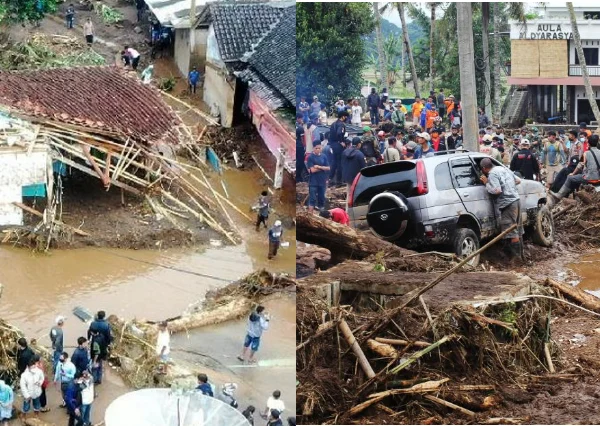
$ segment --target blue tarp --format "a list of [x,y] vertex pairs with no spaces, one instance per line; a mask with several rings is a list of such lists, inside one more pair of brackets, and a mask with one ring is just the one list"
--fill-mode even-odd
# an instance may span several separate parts
[[221,168],[220,161],[217,155],[213,149],[209,147],[206,150],[206,156],[207,160],[213,168],[213,169],[219,173],[221,173]]
[[23,186],[22,188],[22,196],[25,197],[46,197],[46,184],[34,184],[32,185]]

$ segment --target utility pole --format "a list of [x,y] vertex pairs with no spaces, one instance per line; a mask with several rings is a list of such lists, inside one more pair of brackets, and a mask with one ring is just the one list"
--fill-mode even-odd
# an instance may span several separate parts
[[457,12],[457,16],[459,59],[459,65],[462,109],[463,125],[463,146],[470,151],[479,151],[478,136],[477,97],[476,91],[475,72],[475,60],[473,34],[472,7],[471,3],[465,2],[456,2]]
[[191,5],[189,18],[190,24],[189,32],[190,52],[190,63],[191,61],[193,56],[195,43],[195,32],[193,27],[195,22],[196,12],[196,0],[191,0]]

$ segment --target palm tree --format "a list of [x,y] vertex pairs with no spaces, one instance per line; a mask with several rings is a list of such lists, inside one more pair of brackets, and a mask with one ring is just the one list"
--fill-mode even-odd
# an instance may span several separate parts
[[478,136],[477,100],[475,74],[475,65],[473,33],[473,16],[471,3],[465,2],[456,2],[457,12],[457,23],[459,58],[459,64],[463,125],[464,145],[466,149],[474,151],[479,151]]
[[379,70],[381,78],[381,82],[383,86],[387,86],[387,72],[386,59],[384,49],[384,44],[381,26],[381,15],[378,2],[373,2],[373,8],[376,27],[375,26],[376,34],[376,42],[378,57]]
[[484,96],[484,103],[483,108],[488,115],[491,102],[490,98],[491,94],[491,86],[490,67],[489,34],[490,6],[489,2],[482,2],[481,5],[482,29],[482,44],[484,67],[484,79],[485,83]]
[[[574,42],[580,65],[582,72],[584,83],[586,96],[589,102],[595,117],[596,121],[600,121],[600,112],[593,91],[588,72],[579,32],[578,30],[576,18],[572,2],[567,2],[570,18]],[[598,129],[596,131],[598,134]]]
[[414,87],[416,97],[420,97],[420,93],[418,83],[418,81],[415,64],[407,27],[405,17],[404,8],[404,4],[405,3],[401,2],[396,3],[399,14],[401,22],[403,34],[403,38],[406,51],[409,59],[409,63],[411,72],[411,77]]
[[[492,118],[494,123],[500,124],[501,118],[500,94],[501,90],[500,69],[500,37],[499,33],[500,19],[500,9],[496,1],[493,5],[494,34],[493,38],[494,44],[493,64],[494,80],[494,99],[492,111]],[[489,77],[489,70],[488,75]]]
[[439,3],[432,2],[427,4],[430,8],[430,90],[433,91],[434,89],[435,69],[434,50],[434,33],[436,14],[436,9]]

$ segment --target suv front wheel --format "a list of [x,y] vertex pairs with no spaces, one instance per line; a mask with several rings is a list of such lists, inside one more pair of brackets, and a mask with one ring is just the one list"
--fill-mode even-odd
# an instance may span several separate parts
[[540,207],[536,214],[535,220],[533,224],[532,240],[537,244],[546,247],[552,246],[554,239],[554,224],[552,214],[549,208],[545,205]]
[[[454,253],[461,259],[463,259],[480,249],[480,242],[478,237],[474,231],[468,228],[457,228],[453,241],[453,245]],[[479,263],[480,255],[477,255],[468,262],[467,263],[475,268]]]

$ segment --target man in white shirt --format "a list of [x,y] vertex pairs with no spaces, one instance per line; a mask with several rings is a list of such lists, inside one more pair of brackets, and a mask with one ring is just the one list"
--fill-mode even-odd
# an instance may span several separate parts
[[44,381],[44,373],[38,368],[36,359],[31,359],[28,364],[28,368],[22,373],[20,380],[20,386],[23,399],[22,416],[23,422],[27,415],[33,407],[34,416],[38,417],[41,407],[40,397],[42,393],[42,385]]
[[160,371],[161,374],[166,374],[167,370],[167,363],[169,362],[170,346],[170,333],[168,329],[168,325],[166,321],[159,323],[159,329],[157,337],[156,352],[159,357],[161,362]]
[[124,60],[125,66],[130,65],[133,70],[136,70],[140,60],[140,53],[136,50],[126,45],[121,53],[122,55],[122,59]]
[[353,104],[351,109],[352,113],[351,120],[351,124],[358,126],[360,126],[362,121],[362,117],[363,111],[361,106],[359,105],[358,100],[354,99]]
[[285,406],[284,402],[280,399],[281,395],[281,393],[279,390],[275,390],[272,395],[272,396],[268,398],[267,405],[265,412],[265,417],[268,417],[269,413],[274,409],[278,410],[280,414],[281,413],[285,410]]

